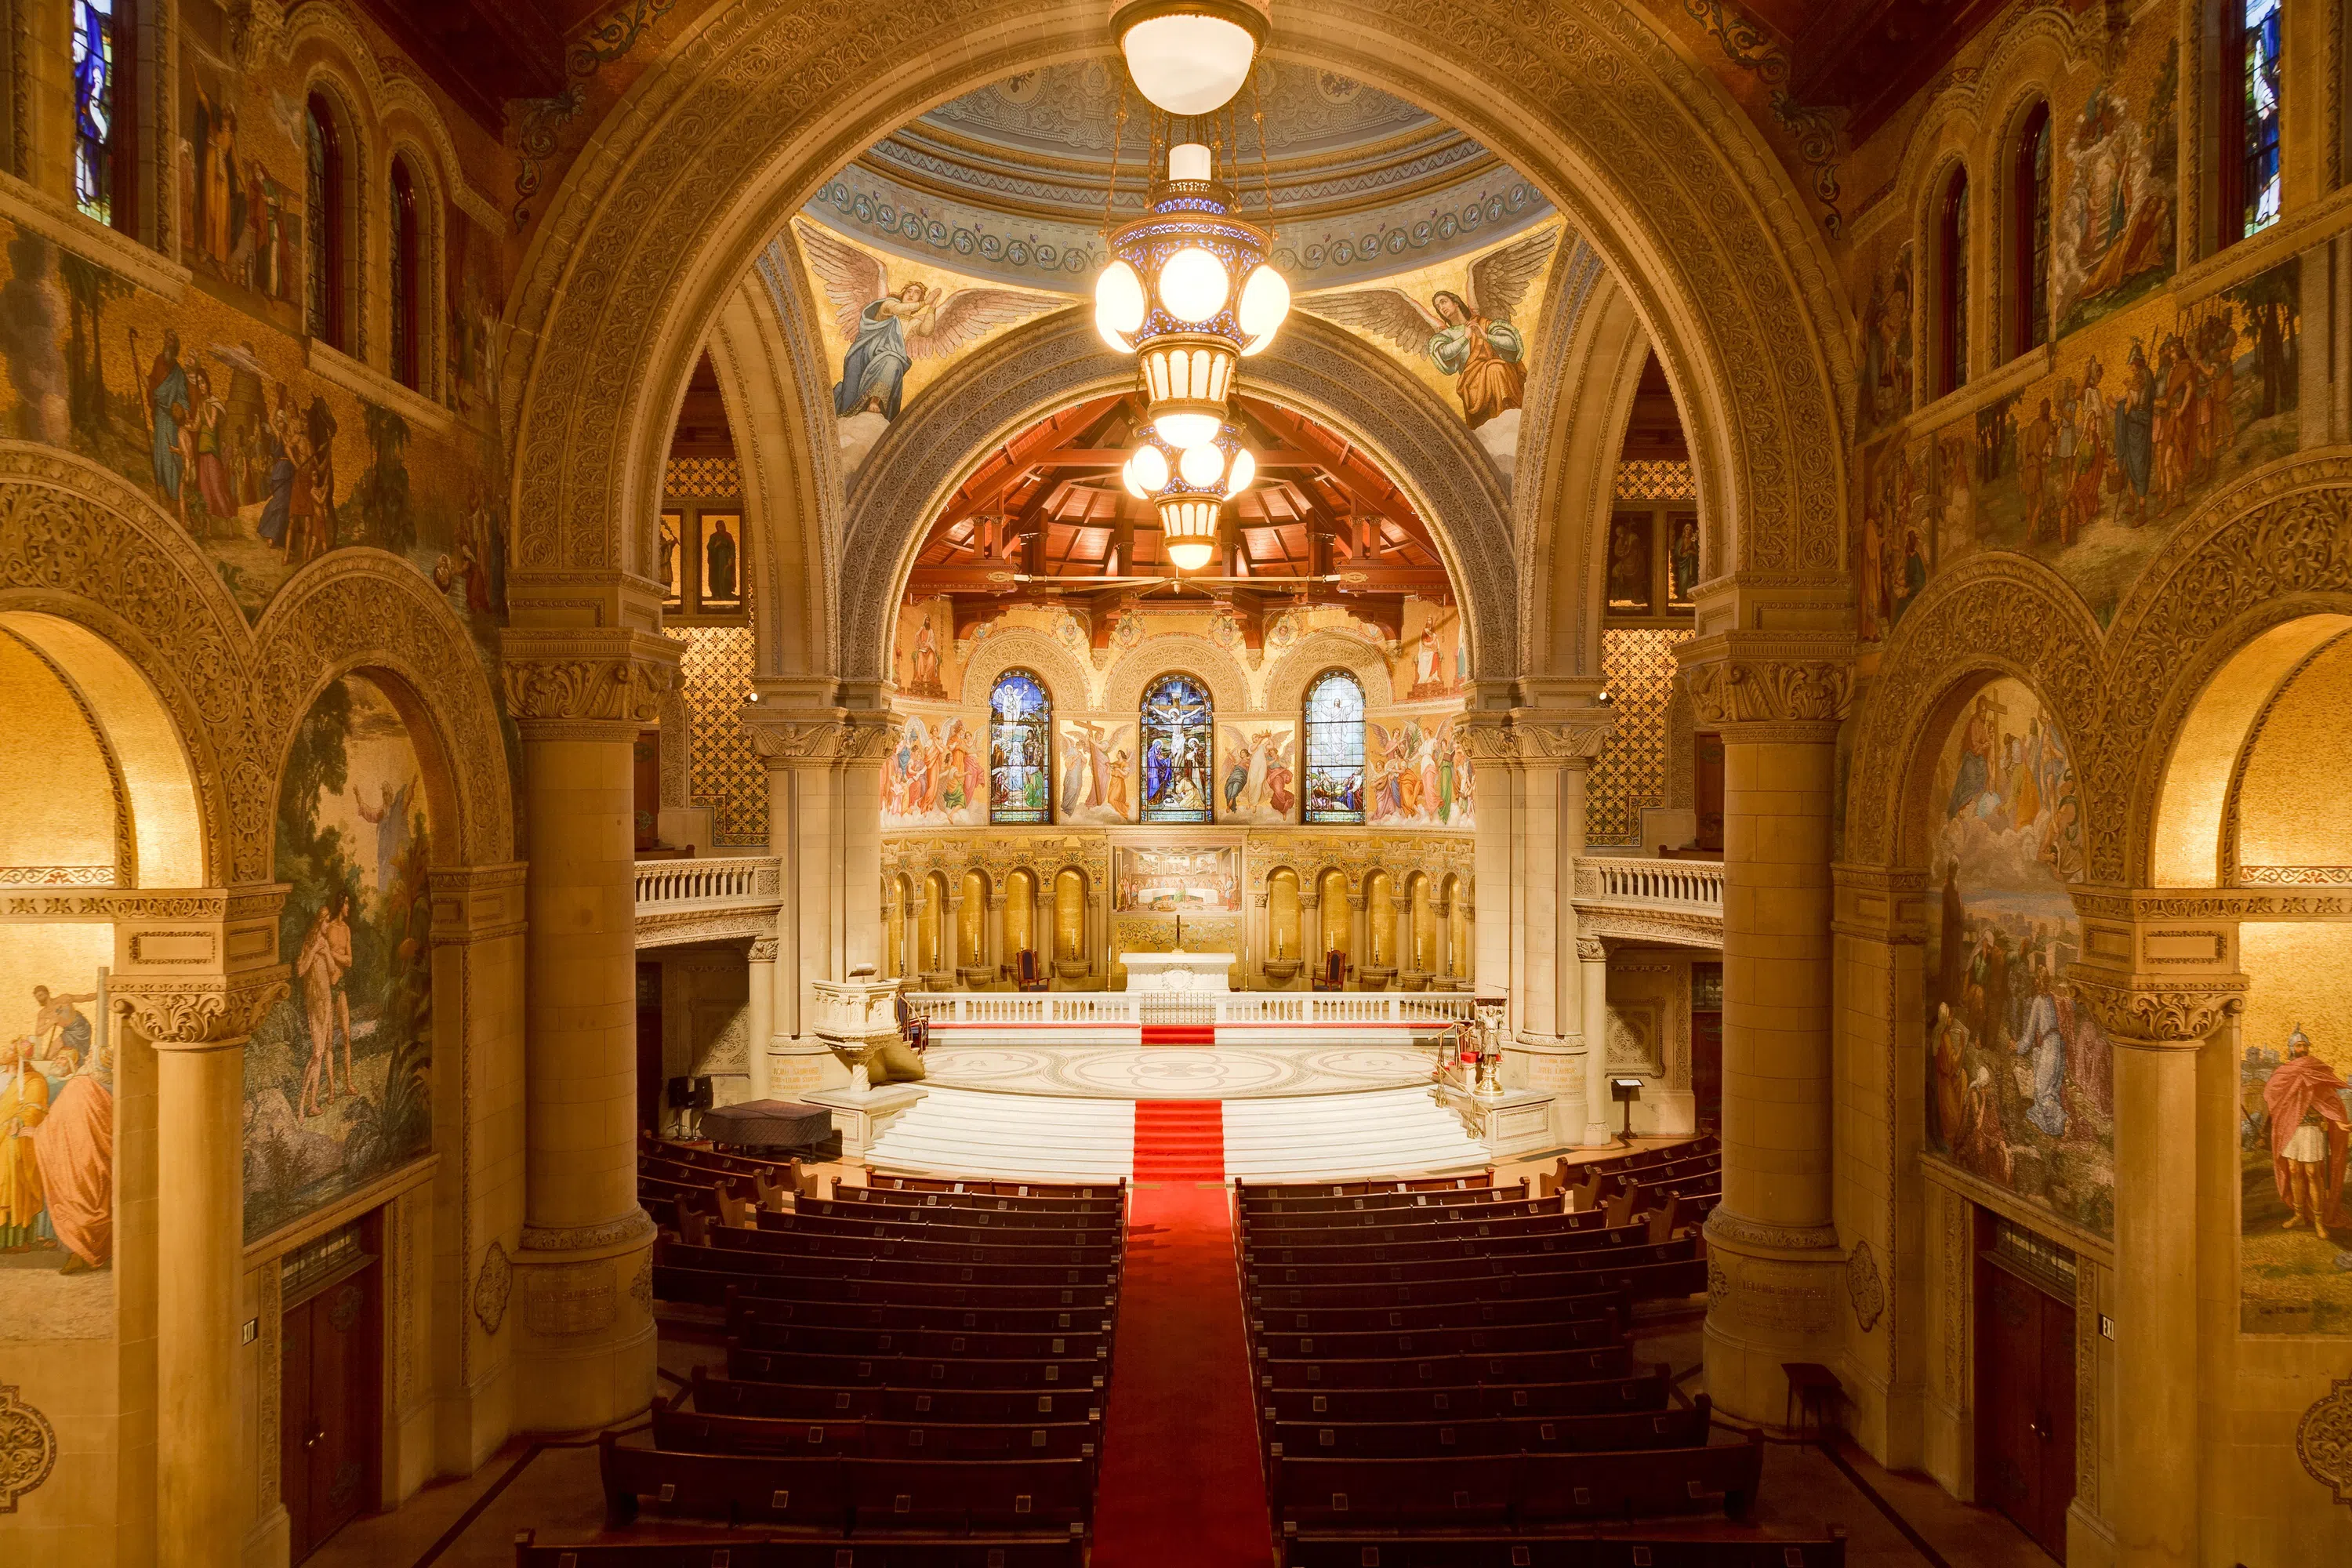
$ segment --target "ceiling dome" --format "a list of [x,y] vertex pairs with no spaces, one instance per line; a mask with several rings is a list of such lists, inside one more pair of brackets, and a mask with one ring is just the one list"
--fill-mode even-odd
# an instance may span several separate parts
[[[1105,190],[1112,182],[1114,141],[1119,142],[1114,222],[1143,210],[1149,104],[1129,89],[1124,136],[1118,132],[1122,81],[1115,56],[1021,73],[938,107],[869,149],[819,192],[806,214],[845,235],[918,260],[1078,294],[1108,258],[1101,240]],[[1329,70],[1261,61],[1236,101],[1242,212],[1261,215],[1270,175],[1279,265],[1298,289],[1336,287],[1415,268],[1490,243],[1549,215],[1551,207],[1531,185],[1476,141],[1402,100]],[[1255,110],[1263,110],[1267,169],[1262,176]]]

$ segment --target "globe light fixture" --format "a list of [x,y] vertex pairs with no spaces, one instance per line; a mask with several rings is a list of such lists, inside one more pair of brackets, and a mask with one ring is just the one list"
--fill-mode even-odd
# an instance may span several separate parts
[[1129,0],[1114,9],[1111,25],[1135,86],[1156,107],[1171,115],[1203,116],[1225,106],[1244,84],[1269,28],[1265,10],[1244,0]]
[[1108,238],[1113,259],[1096,280],[1096,326],[1113,350],[1135,353],[1150,428],[1178,451],[1213,440],[1225,418],[1240,357],[1261,351],[1272,342],[1290,309],[1289,286],[1268,259],[1273,239],[1267,230],[1234,214],[1230,192],[1216,178],[1212,151],[1197,142],[1171,147],[1166,176],[1153,187],[1148,213],[1115,229]]
[[1179,571],[1196,571],[1213,558],[1221,505],[1248,487],[1255,476],[1255,458],[1243,443],[1241,432],[1232,425],[1220,423],[1202,440],[1182,447],[1149,434],[1131,454],[1121,470],[1122,483],[1131,496],[1152,503],[1161,523],[1164,553]]

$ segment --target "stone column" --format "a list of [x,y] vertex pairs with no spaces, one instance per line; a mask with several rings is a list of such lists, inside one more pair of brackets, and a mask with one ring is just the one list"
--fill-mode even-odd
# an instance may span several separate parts
[[992,978],[1002,976],[1004,959],[1004,926],[1008,898],[1000,887],[992,889],[987,894],[984,927],[985,954],[984,962]]
[[1104,977],[1107,985],[1111,965],[1110,941],[1105,890],[1098,887],[1090,887],[1087,897],[1087,955],[1090,973]]
[[1525,978],[1520,972],[1520,951],[1509,916],[1517,908],[1515,872],[1519,810],[1517,742],[1504,713],[1475,710],[1457,720],[1457,731],[1471,757],[1475,805],[1473,853],[1476,885],[1484,889],[1488,918],[1480,922],[1473,905],[1469,962],[1465,968],[1475,996],[1507,1000],[1505,1038],[1512,1037],[1520,1023]]
[[1299,896],[1301,959],[1311,988],[1313,980],[1321,974],[1325,947],[1323,942],[1319,892],[1303,880]]
[[[2197,1086],[2201,1055],[2231,1048],[2248,980],[2237,972],[2237,927],[2204,915],[2165,919],[2165,898],[2079,885],[2072,890],[2083,921],[2084,954],[2065,979],[2113,1042],[2115,1110],[2115,1463],[2107,1488],[2095,1488],[2119,1568],[2186,1568],[2199,1561],[2200,1457],[2225,1435],[2200,1434],[2198,1271]],[[2168,966],[2158,973],[2139,967],[2151,963]]]
[[646,1286],[655,1227],[635,1198],[635,870],[633,842],[633,747],[637,729],[655,720],[676,675],[681,645],[665,637],[625,630],[509,629],[503,637],[508,707],[522,735],[530,924],[527,941],[524,1153],[526,1219],[515,1264],[517,1418],[526,1430],[571,1431],[607,1425],[646,1405],[654,1393],[655,1329]]
[[887,734],[887,715],[870,710],[791,705],[794,690],[761,684],[741,711],[742,721],[768,770],[771,799],[770,846],[781,868],[774,1004],[768,1067],[772,1092],[786,1096],[846,1082],[845,1072],[813,1026],[813,984],[839,980],[858,965],[880,965],[879,766]]
[[779,950],[778,939],[772,935],[753,939],[747,953],[748,984],[748,1053],[751,1099],[771,1098],[770,1054],[775,1032],[777,958]]
[[1263,990],[1268,984],[1263,967],[1264,962],[1270,952],[1270,896],[1262,884],[1251,896],[1248,921],[1244,932],[1244,951],[1242,957],[1243,972],[1255,975],[1255,987]]
[[1433,919],[1433,942],[1430,966],[1433,978],[1433,989],[1443,989],[1444,981],[1450,973],[1452,959],[1451,942],[1451,899],[1436,899],[1430,904]]
[[[157,1559],[168,1568],[206,1568],[236,1563],[254,1507],[252,1488],[236,1459],[245,1448],[236,1373],[243,1234],[243,1073],[246,1042],[273,1005],[288,993],[288,970],[275,961],[281,885],[188,894],[173,901],[196,906],[194,912],[163,923],[136,918],[119,919],[109,1005],[154,1049],[157,1117],[154,1169]],[[278,1455],[259,1456],[274,1468]]]
[[1359,971],[1371,960],[1369,941],[1368,902],[1366,894],[1360,889],[1349,892],[1345,896],[1349,911],[1349,955],[1351,963]]
[[1580,973],[1580,1030],[1584,1058],[1583,1093],[1585,1123],[1580,1142],[1585,1148],[1605,1147],[1614,1142],[1609,1116],[1612,1106],[1608,1082],[1607,1056],[1606,947],[1597,936],[1580,935],[1577,941],[1577,953]]
[[1830,846],[1836,731],[1851,700],[1851,668],[1825,639],[1734,637],[1727,633],[1678,649],[1699,723],[1722,731],[1726,749],[1724,1100],[1724,1200],[1707,1222],[1711,1290],[1704,1345],[1708,1390],[1727,1411],[1754,1423],[1784,1421],[1786,1362],[1832,1360],[1839,1346],[1843,1257],[1833,1220]]

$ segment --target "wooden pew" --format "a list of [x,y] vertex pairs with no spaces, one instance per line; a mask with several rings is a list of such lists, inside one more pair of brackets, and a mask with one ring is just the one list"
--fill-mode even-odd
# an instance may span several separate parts
[[1269,1425],[1341,1421],[1406,1422],[1430,1420],[1578,1415],[1665,1409],[1673,1384],[1667,1365],[1656,1363],[1634,1375],[1537,1384],[1493,1384],[1403,1389],[1304,1389],[1260,1391],[1261,1422]]
[[799,1419],[870,1418],[914,1422],[971,1422],[989,1424],[1093,1419],[1101,1415],[1102,1390],[1091,1384],[1076,1388],[1003,1390],[875,1387],[836,1388],[719,1378],[698,1365],[690,1388],[692,1408],[719,1414]]
[[729,1378],[840,1387],[858,1385],[981,1389],[1050,1389],[1091,1386],[1104,1375],[1107,1361],[1091,1358],[1045,1361],[835,1355],[793,1352],[767,1352],[730,1344],[725,1360]]
[[1124,1201],[1128,1183],[1124,1178],[1110,1182],[1066,1184],[963,1179],[869,1173],[866,1189],[890,1192],[993,1196],[1099,1200],[1108,1198]]
[[538,1544],[535,1531],[517,1532],[515,1568],[1084,1568],[1087,1545],[1082,1531],[1066,1531],[1058,1535],[922,1536],[898,1534],[849,1545],[836,1540],[784,1540],[736,1535],[715,1541],[632,1541]]
[[1846,1532],[1833,1527],[1825,1539],[1737,1539],[1612,1536],[1541,1537],[1513,1534],[1465,1535],[1455,1532],[1377,1540],[1357,1535],[1288,1534],[1283,1544],[1285,1568],[1844,1568]]
[[834,1213],[829,1200],[805,1200],[794,1212],[762,1213],[761,1229],[772,1232],[793,1232],[886,1241],[941,1241],[989,1246],[1043,1246],[1120,1247],[1124,1238],[1123,1226],[1115,1221],[1089,1216],[1087,1226],[1054,1225],[1034,1226],[1020,1223],[1028,1216],[997,1216],[992,1224],[966,1224],[963,1210],[925,1210]]
[[1254,1333],[1271,1329],[1304,1333],[1366,1331],[1385,1329],[1401,1331],[1480,1327],[1615,1316],[1621,1323],[1630,1318],[1630,1304],[1621,1292],[1604,1291],[1577,1295],[1510,1300],[1437,1303],[1419,1306],[1253,1310],[1251,1323]]
[[1763,1444],[1757,1436],[1746,1442],[1679,1448],[1591,1453],[1525,1453],[1506,1458],[1321,1458],[1287,1456],[1268,1458],[1268,1491],[1283,1533],[1349,1530],[1531,1530],[1561,1525],[1719,1510],[1736,1519],[1749,1510],[1760,1476]]
[[1625,1264],[1612,1258],[1606,1265],[1541,1272],[1458,1273],[1450,1278],[1373,1281],[1298,1282],[1249,1279],[1246,1299],[1260,1311],[1328,1306],[1363,1307],[1522,1299],[1559,1294],[1581,1294],[1601,1289],[1622,1290],[1633,1300],[1680,1298],[1707,1289],[1705,1258],[1694,1258],[1647,1264]]
[[959,1208],[962,1210],[1013,1215],[1062,1215],[1087,1218],[1102,1215],[1122,1215],[1126,1205],[1123,1194],[1085,1198],[1036,1195],[1016,1196],[1003,1194],[953,1193],[836,1184],[828,1203],[877,1210]]
[[740,1332],[744,1325],[796,1323],[815,1326],[1038,1334],[1085,1331],[1110,1335],[1114,1323],[1105,1310],[1076,1311],[1066,1309],[986,1309],[950,1305],[882,1304],[772,1300],[744,1295],[740,1289],[730,1293],[725,1303],[730,1331]]
[[1448,1177],[1430,1176],[1399,1179],[1374,1178],[1331,1182],[1286,1183],[1249,1182],[1237,1178],[1235,1183],[1246,1201],[1253,1199],[1336,1198],[1496,1189],[1492,1168],[1477,1174]]
[[[1254,1286],[1358,1285],[1431,1282],[1485,1275],[1526,1278],[1550,1271],[1603,1273],[1645,1264],[1677,1262],[1699,1256],[1695,1237],[1659,1243],[1642,1242],[1581,1253],[1573,1251],[1408,1259],[1390,1262],[1361,1261],[1254,1264],[1244,1261],[1244,1274]],[[724,1242],[732,1245],[755,1233],[725,1233]]]
[[[1002,1266],[1116,1267],[1121,1250],[1116,1242],[1034,1246],[1013,1243],[982,1243],[864,1237],[763,1225],[736,1233],[728,1243],[742,1248],[804,1258],[824,1258],[853,1260],[879,1259]],[[769,1221],[790,1221],[797,1216],[787,1215],[761,1215]]]
[[1098,1419],[1032,1424],[896,1422],[866,1417],[850,1420],[821,1420],[749,1416],[656,1406],[650,1421],[655,1446],[662,1450],[746,1454],[818,1454],[879,1458],[1097,1458],[1101,1437]]
[[1634,1366],[1629,1347],[1614,1344],[1584,1349],[1490,1353],[1435,1354],[1416,1358],[1374,1358],[1314,1361],[1262,1359],[1255,1363],[1260,1390],[1432,1387],[1490,1383],[1516,1384],[1629,1377]]
[[599,1466],[610,1522],[625,1525],[647,1504],[661,1515],[722,1518],[733,1524],[770,1525],[854,1533],[874,1531],[1049,1531],[1089,1524],[1092,1504],[1090,1465],[1084,1459],[955,1460],[716,1454],[668,1451],[625,1443],[608,1431],[599,1438]]
[[1286,1330],[1255,1334],[1256,1359],[1306,1361],[1424,1357],[1438,1353],[1515,1353],[1537,1351],[1586,1349],[1619,1343],[1623,1334],[1614,1319],[1600,1318],[1447,1329],[1397,1331],[1384,1329],[1358,1332],[1297,1332]]
[[1066,1331],[1034,1334],[976,1331],[961,1329],[906,1329],[885,1326],[851,1327],[751,1321],[730,1337],[747,1348],[762,1351],[925,1359],[1054,1360],[1108,1359],[1110,1337],[1098,1330]]
[[1703,1447],[1707,1441],[1709,1405],[1702,1394],[1692,1408],[1562,1416],[1486,1417],[1453,1421],[1269,1424],[1264,1433],[1270,1455],[1339,1458],[1436,1458],[1455,1455],[1508,1455],[1525,1452],[1589,1452]]
[[1525,1177],[1517,1183],[1499,1185],[1486,1181],[1457,1187],[1449,1182],[1432,1187],[1368,1187],[1363,1183],[1271,1186],[1235,1180],[1237,1207],[1248,1215],[1338,1213],[1527,1201],[1536,1196]]
[[[1055,1203],[1043,1207],[1038,1200],[1024,1200],[1017,1209],[1011,1199],[954,1199],[944,1205],[902,1200],[938,1194],[881,1194],[883,1201],[858,1201],[838,1195],[831,1198],[803,1198],[795,1205],[795,1212],[803,1215],[864,1219],[912,1226],[934,1223],[977,1228],[1098,1231],[1118,1234],[1124,1219],[1112,1205]],[[840,1189],[845,1193],[865,1189]]]

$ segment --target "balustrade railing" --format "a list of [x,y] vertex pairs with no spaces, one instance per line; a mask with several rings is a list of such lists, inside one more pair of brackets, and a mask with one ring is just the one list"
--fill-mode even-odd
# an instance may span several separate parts
[[639,861],[635,867],[635,901],[640,914],[666,909],[775,902],[780,895],[780,861],[772,856]]
[[1086,1025],[1202,1024],[1243,1026],[1401,1024],[1437,1026],[1475,1018],[1474,998],[1467,994],[1426,993],[1138,992],[1040,993],[912,992],[906,999],[918,1016],[939,1025]]
[[1609,857],[1590,857],[1578,859],[1576,898],[1579,902],[1618,903],[1703,911],[1721,915],[1724,898],[1724,868],[1717,862]]

